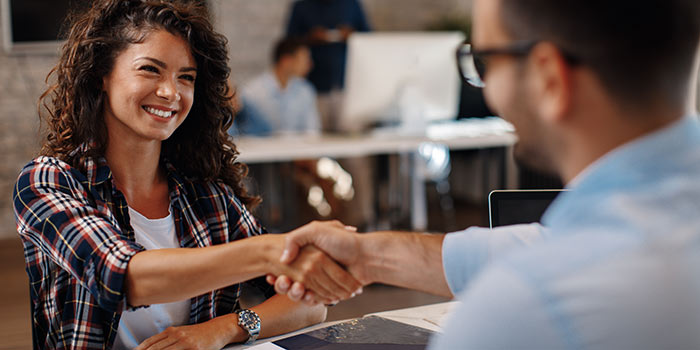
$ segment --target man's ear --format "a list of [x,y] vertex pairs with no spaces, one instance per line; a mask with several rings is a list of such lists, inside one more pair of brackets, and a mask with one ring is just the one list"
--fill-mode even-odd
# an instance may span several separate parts
[[572,75],[570,67],[560,50],[553,44],[547,42],[543,42],[536,45],[531,51],[528,63],[529,65],[531,82],[528,86],[532,90],[529,95],[538,100],[533,104],[544,122],[551,123],[559,123],[563,121],[568,117],[572,101],[573,86],[571,82]]

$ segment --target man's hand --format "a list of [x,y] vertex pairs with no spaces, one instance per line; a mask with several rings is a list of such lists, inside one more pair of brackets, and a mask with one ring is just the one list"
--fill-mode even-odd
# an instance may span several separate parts
[[300,248],[296,248],[295,259],[287,265],[282,264],[277,276],[287,276],[306,288],[314,292],[315,297],[313,301],[328,304],[335,303],[339,301],[351,298],[356,291],[362,286],[354,277],[340,266],[323,252],[314,246],[307,246]]
[[300,249],[305,246],[310,245],[316,246],[335,260],[347,267],[355,266],[360,258],[359,238],[354,227],[346,226],[336,220],[334,221],[320,222],[314,221],[291,232],[286,236],[284,250],[280,260],[282,263],[289,264],[296,258]]
[[[221,317],[218,317],[209,321],[199,324],[175,327],[170,327],[162,332],[147,339],[134,349],[139,350],[183,349],[219,350],[235,339],[237,334],[231,334],[236,332],[241,333],[240,338],[244,340],[246,334],[242,334],[243,330],[234,323]],[[238,328],[236,331],[234,327]]]
[[[312,245],[320,249],[336,261],[345,266],[348,271],[363,285],[370,283],[368,272],[363,267],[358,235],[355,229],[344,225],[338,221],[313,222],[294,231],[287,235],[285,242],[285,249],[279,261],[289,264],[293,262],[299,254],[300,249],[305,246]],[[292,300],[297,301],[303,300],[309,304],[322,301],[328,303],[327,299],[320,295],[316,289],[290,275],[282,274],[280,275],[268,275],[267,281],[275,286],[275,290],[280,294],[287,294]],[[334,301],[343,300],[362,292],[359,284],[358,288],[354,289],[344,298],[334,300]]]

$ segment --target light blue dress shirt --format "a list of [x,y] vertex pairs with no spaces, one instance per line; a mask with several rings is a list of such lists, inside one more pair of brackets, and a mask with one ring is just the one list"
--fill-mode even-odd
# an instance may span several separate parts
[[249,82],[243,87],[242,92],[244,109],[248,110],[250,117],[263,119],[261,121],[269,127],[269,132],[273,134],[306,133],[320,133],[320,119],[317,107],[315,90],[309,82],[301,78],[291,78],[283,90],[272,71],[267,71]]
[[590,166],[572,182],[571,191],[561,194],[544,215],[543,224],[521,225],[496,229],[473,228],[447,235],[443,244],[443,263],[449,287],[462,302],[448,318],[443,334],[432,340],[431,349],[683,349],[700,348],[700,124],[695,117],[686,117],[670,126],[613,150]]

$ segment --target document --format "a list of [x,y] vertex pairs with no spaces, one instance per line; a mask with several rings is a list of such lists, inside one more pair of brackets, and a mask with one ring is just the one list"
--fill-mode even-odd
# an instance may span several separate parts
[[249,348],[257,350],[277,350],[281,349],[290,350],[333,350],[356,349],[421,350],[426,348],[429,339],[433,332],[425,329],[375,316],[369,316],[340,323],[302,334],[269,343],[262,344]]

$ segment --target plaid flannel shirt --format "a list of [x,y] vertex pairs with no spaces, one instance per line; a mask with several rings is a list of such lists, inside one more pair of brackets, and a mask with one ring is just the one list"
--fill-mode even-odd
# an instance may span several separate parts
[[[130,225],[126,199],[113,185],[111,172],[104,159],[88,159],[85,174],[53,157],[38,157],[22,169],[14,190],[13,200],[18,231],[23,243],[27,272],[29,276],[35,349],[109,349],[114,342],[122,310],[125,306],[124,284],[127,266],[132,256],[145,249],[135,242],[133,230]],[[171,209],[181,247],[201,247],[230,242],[239,239],[264,233],[263,228],[236,197],[230,187],[218,182],[205,183],[189,181],[179,176],[174,168],[166,162],[170,192]],[[240,285],[236,284],[191,299],[190,324],[200,323],[234,311],[239,308]],[[260,287],[267,286],[262,278],[252,282]],[[275,292],[270,288],[265,288],[266,297]]]

